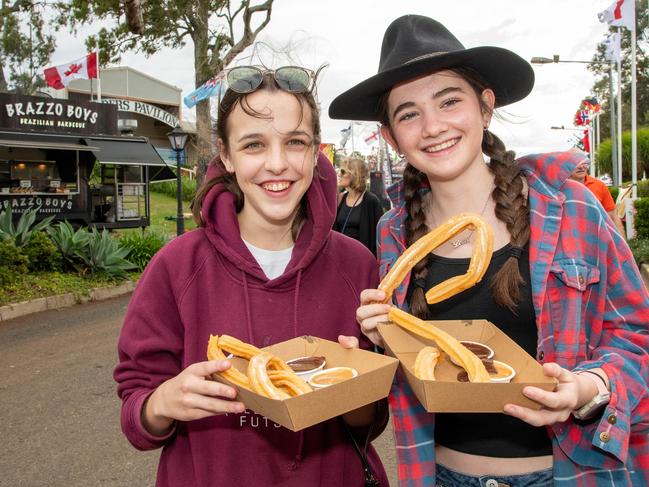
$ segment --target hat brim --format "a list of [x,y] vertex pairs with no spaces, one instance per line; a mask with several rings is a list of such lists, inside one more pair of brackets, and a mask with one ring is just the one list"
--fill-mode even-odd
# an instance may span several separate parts
[[379,73],[349,89],[335,98],[329,106],[329,117],[333,119],[380,121],[379,104],[380,98],[395,85],[435,71],[460,67],[468,67],[478,72],[490,88],[494,91],[496,100],[495,107],[501,107],[523,99],[531,92],[534,84],[534,72],[530,64],[518,55],[506,49],[489,46],[483,46],[464,50],[431,55]]

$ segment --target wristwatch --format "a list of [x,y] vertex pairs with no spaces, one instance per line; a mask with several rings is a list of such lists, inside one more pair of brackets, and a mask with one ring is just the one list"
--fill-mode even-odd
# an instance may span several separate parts
[[586,420],[594,417],[610,402],[610,393],[603,378],[598,374],[596,372],[583,370],[575,373],[578,374],[588,373],[597,376],[600,380],[595,380],[598,392],[596,396],[579,409],[573,411],[572,413],[575,418],[579,420]]

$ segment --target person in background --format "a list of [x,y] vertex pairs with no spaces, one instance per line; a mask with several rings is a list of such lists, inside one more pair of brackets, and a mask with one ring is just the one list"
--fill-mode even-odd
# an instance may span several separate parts
[[[130,302],[118,343],[119,361],[114,374],[122,404],[121,417],[123,433],[135,447],[144,451],[162,447],[156,485],[160,487],[345,486],[365,486],[365,468],[349,435],[353,435],[364,446],[382,431],[387,421],[387,404],[375,412],[375,403],[297,432],[291,431],[249,410],[238,400],[236,388],[209,379],[211,375],[232,367],[229,360],[205,360],[209,336],[227,334],[261,348],[307,334],[338,342],[346,348],[374,346],[361,334],[354,317],[362,288],[378,284],[377,261],[364,246],[331,230],[336,209],[336,177],[330,161],[318,151],[321,136],[318,105],[312,92],[316,73],[293,66],[264,71],[254,66],[238,66],[225,72],[228,88],[220,103],[216,132],[220,157],[208,168],[206,183],[196,196],[193,214],[200,227],[175,239],[158,252],[144,272]],[[377,453],[370,444],[366,453],[374,475],[387,487],[387,478]]]
[[440,22],[414,14],[395,19],[384,35],[378,73],[339,95],[329,106],[331,119],[381,121],[383,136],[407,162],[402,181],[388,191],[395,205],[379,222],[378,260],[384,277],[407,247],[457,214],[468,212],[479,214],[494,231],[494,252],[484,276],[478,284],[444,301],[429,306],[424,295],[433,286],[467,272],[476,237],[469,228],[454,236],[419,261],[392,296],[392,303],[383,305],[387,294],[377,289],[363,290],[357,318],[362,330],[377,346],[385,346],[376,326],[385,320],[392,304],[422,319],[451,320],[488,319],[542,364],[543,374],[558,381],[554,392],[527,385],[521,393],[539,404],[539,410],[506,403],[501,413],[426,413],[403,374],[398,371],[390,397],[401,486],[483,487],[500,486],[649,486],[649,295],[628,247],[590,191],[568,177],[585,155],[575,152],[527,155],[519,160],[489,128],[496,108],[524,99],[534,87],[534,71],[528,62],[509,50],[487,45],[468,49]]
[[600,180],[589,175],[590,163],[587,159],[577,165],[571,175],[571,179],[578,181],[583,184],[593,193],[604,208],[618,230],[621,236],[625,237],[625,230],[622,222],[616,211],[616,205],[606,185]]
[[369,171],[365,162],[361,159],[351,157],[343,160],[340,167],[338,184],[343,191],[340,197],[333,229],[341,233],[357,240],[364,244],[372,253],[376,255],[376,226],[383,213],[383,209],[379,200],[372,192],[368,191],[367,183],[369,175]]

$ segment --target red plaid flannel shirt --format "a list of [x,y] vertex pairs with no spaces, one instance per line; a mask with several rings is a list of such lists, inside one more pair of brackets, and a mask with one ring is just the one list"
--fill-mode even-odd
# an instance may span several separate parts
[[[600,418],[584,425],[571,418],[548,428],[553,444],[553,473],[556,486],[649,486],[649,394],[647,388],[649,372],[649,296],[627,244],[618,234],[603,208],[588,189],[567,177],[583,156],[575,151],[528,156],[518,161],[528,180],[531,217],[530,259],[532,294],[538,329],[537,359],[541,362],[556,362],[570,371],[601,367],[610,379],[611,399]],[[429,486],[435,483],[434,414],[427,414],[399,372],[389,397],[393,416],[401,486]],[[406,218],[401,185],[395,185],[389,192],[396,206],[379,222],[379,258],[383,277],[405,247],[403,225]],[[405,298],[409,276],[395,293],[394,304],[407,309]]]

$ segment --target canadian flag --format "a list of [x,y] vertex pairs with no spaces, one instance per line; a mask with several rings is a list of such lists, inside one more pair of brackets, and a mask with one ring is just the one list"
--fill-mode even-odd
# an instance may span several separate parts
[[622,26],[634,32],[635,28],[635,0],[617,0],[605,10],[597,14],[600,22],[607,23],[611,26]]
[[66,64],[47,68],[44,70],[45,80],[48,86],[58,89],[64,89],[73,79],[85,79],[98,78],[97,61],[97,52],[92,52],[84,57]]

